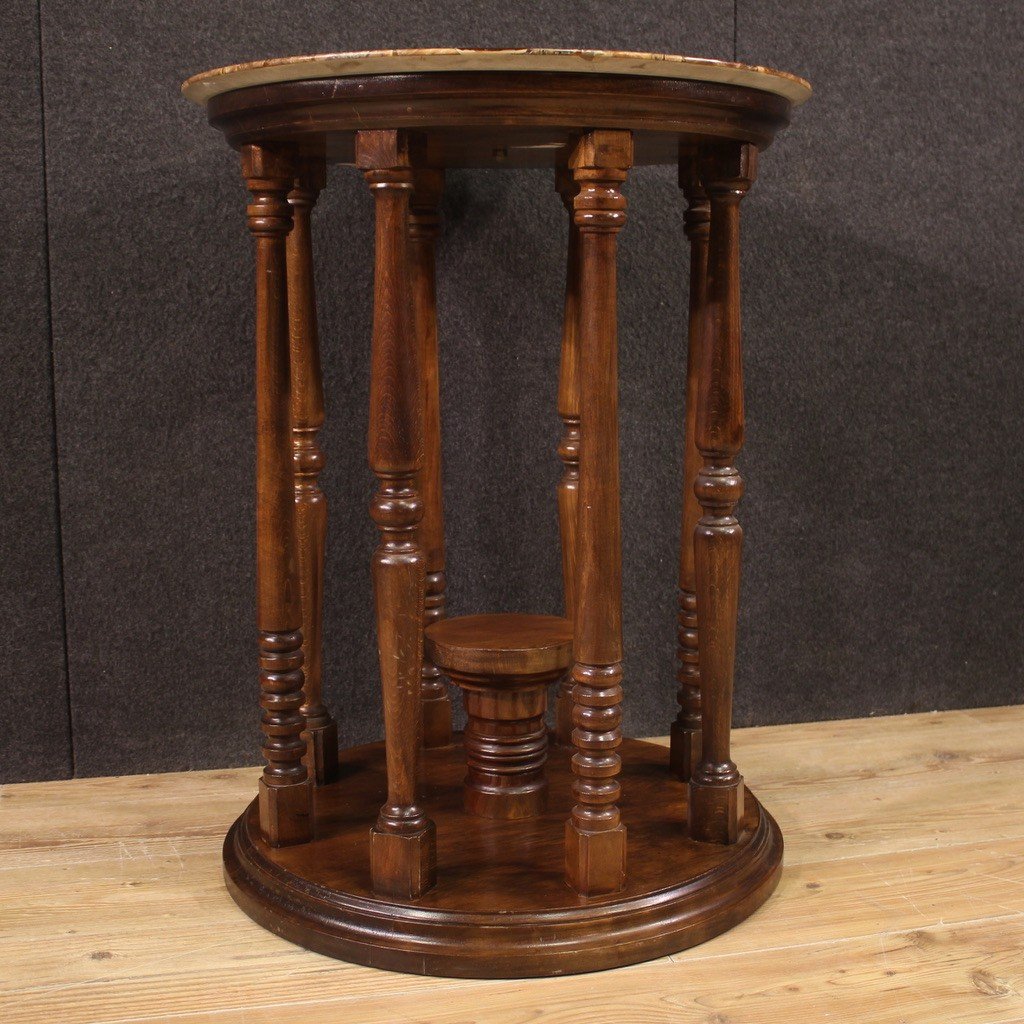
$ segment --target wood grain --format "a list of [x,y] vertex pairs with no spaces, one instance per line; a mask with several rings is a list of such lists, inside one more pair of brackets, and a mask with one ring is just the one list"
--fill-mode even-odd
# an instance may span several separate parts
[[631,132],[598,130],[582,136],[568,161],[578,188],[573,200],[573,220],[578,232],[578,292],[576,305],[580,390],[580,439],[572,684],[575,805],[565,829],[566,882],[582,896],[616,891],[626,883],[626,829],[618,810],[622,703],[621,542],[619,475],[617,311],[617,236],[626,222],[626,200],[620,189],[634,160]]
[[242,151],[242,173],[251,197],[246,216],[255,247],[256,429],[256,584],[262,747],[267,763],[259,782],[261,828],[269,843],[283,845],[307,842],[313,834],[312,780],[302,759],[305,754],[303,703],[302,613],[295,522],[291,420],[290,351],[286,246],[293,215],[287,199],[295,180],[295,154],[287,147],[245,146]]
[[368,131],[357,134],[356,157],[374,197],[376,230],[368,460],[379,484],[370,508],[381,537],[372,562],[387,759],[387,796],[372,832],[370,862],[376,891],[402,897],[416,896],[433,886],[436,865],[434,826],[417,804],[417,762],[422,739],[421,686],[426,563],[417,537],[424,509],[415,482],[423,466],[423,391],[414,322],[412,276],[408,236],[410,195],[414,184],[407,137],[396,131]]
[[697,147],[687,147],[680,153],[679,182],[687,201],[684,223],[690,250],[690,260],[685,399],[685,420],[678,605],[677,692],[678,714],[671,727],[670,766],[680,779],[687,782],[700,761],[702,728],[699,656],[699,638],[694,537],[701,510],[694,488],[702,461],[696,440],[696,413],[698,401],[698,374],[710,319],[707,297],[707,262],[710,214],[709,204],[699,176]]
[[288,142],[325,151],[329,162],[352,163],[356,131],[408,129],[417,134],[421,162],[433,167],[564,167],[582,134],[598,126],[633,130],[634,166],[677,163],[680,145],[692,144],[695,139],[731,139],[766,147],[789,120],[792,103],[780,96],[723,84],[629,76],[534,72],[479,72],[462,71],[293,81],[227,92],[213,97],[207,107],[208,120],[235,145]]
[[423,751],[422,802],[437,831],[437,885],[414,900],[378,898],[366,868],[367,828],[384,793],[384,753],[380,742],[342,752],[340,781],[317,792],[318,828],[316,844],[276,851],[261,840],[253,803],[232,827],[223,849],[228,890],[244,911],[266,929],[308,948],[367,966],[458,978],[517,978],[567,975],[647,961],[705,941],[752,915],[774,891],[781,873],[782,835],[768,814],[750,796],[737,845],[727,847],[690,841],[684,832],[686,785],[670,777],[660,745],[624,739],[621,814],[629,823],[633,863],[622,890],[585,900],[566,884],[561,863],[566,810],[571,806],[573,775],[567,750],[547,760],[548,806],[489,812],[477,801],[464,800],[475,782],[466,776],[466,760],[493,799],[516,805],[530,796],[483,777],[497,767],[491,758],[483,759],[467,738],[466,744]]
[[[444,181],[444,170],[422,168],[414,171],[413,190],[410,201],[409,242],[413,300],[413,316],[423,393],[424,461],[415,481],[423,503],[423,515],[417,532],[425,562],[424,628],[444,618],[446,613],[445,541],[442,486],[440,380],[436,297],[435,248],[441,225],[440,204]],[[421,695],[424,747],[446,746],[452,742],[452,709],[447,687],[438,669],[425,656],[421,676]]]
[[[494,71],[428,64],[437,74],[370,75],[353,84],[351,54],[309,80],[317,61],[289,61],[242,70],[262,77],[258,89],[229,88],[215,96],[207,115],[242,153],[257,253],[258,594],[265,757],[258,801],[235,821],[224,845],[226,883],[238,905],[264,927],[303,946],[364,965],[456,977],[553,976],[627,965],[703,942],[756,911],[778,884],[783,846],[777,824],[745,790],[729,751],[741,532],[733,513],[743,485],[733,465],[744,432],[739,323],[738,203],[753,177],[757,152],[788,119],[791,101],[770,87],[738,88],[733,76],[709,83],[700,75],[640,77],[646,61],[633,53],[628,77],[592,73],[608,54],[573,53],[588,66],[585,74],[565,74],[549,63],[526,70],[521,54],[473,52]],[[481,653],[476,641],[453,659],[424,662],[424,631],[444,632],[444,563],[434,250],[443,170],[470,162],[501,164],[512,151],[515,165],[555,162],[565,203],[572,207],[559,409],[564,421],[563,553],[571,647],[543,672],[516,648],[517,670],[467,668],[466,655]],[[704,514],[696,527],[687,616],[700,616],[701,709],[682,723],[689,735],[686,785],[668,775],[659,746],[623,740],[622,579],[618,433],[617,236],[626,222],[625,179],[653,135],[649,159],[692,148],[712,214],[705,270],[697,266],[695,305],[712,311],[705,332],[699,314],[695,436],[702,463],[693,488]],[[355,162],[372,191],[376,219],[368,456],[377,484],[370,511],[380,537],[371,564],[385,736],[373,749],[346,751],[346,778],[328,782],[334,767],[310,726],[320,715],[320,631],[325,510],[317,488],[323,408],[316,353],[309,215],[328,162]],[[552,856],[551,830],[541,825],[550,795],[572,772],[571,798],[558,814],[563,873],[554,881],[558,898],[589,901],[546,918]],[[547,764],[546,686],[564,677],[571,652],[571,691],[562,686],[561,739],[566,739],[565,697],[571,698],[572,757]],[[461,749],[451,742],[450,709],[437,669],[445,669],[464,692],[468,723]],[[429,899],[449,898],[442,850],[475,903],[428,914]],[[464,821],[434,799],[465,766]],[[294,442],[298,516],[284,484],[281,455],[286,440]],[[620,807],[628,807],[639,861],[627,874],[627,828]],[[655,888],[636,889],[653,858],[664,872]],[[316,841],[311,849],[278,860],[273,851]],[[632,779],[642,797],[622,793],[621,778]],[[707,64],[658,58],[678,70]],[[519,833],[488,829],[527,819]],[[623,748],[640,760],[622,772]],[[283,352],[290,306],[292,347]],[[544,659],[550,652],[542,645],[524,653]],[[225,86],[230,72],[203,80]],[[306,653],[312,674],[303,694]]]
[[509,819],[534,816],[545,810],[547,791],[545,768],[548,751],[548,732],[544,718],[549,684],[564,678],[571,663],[572,625],[567,619],[551,616],[508,613],[466,616],[437,622],[426,630],[426,657],[448,675],[462,690],[467,721],[463,737],[467,768],[464,789],[465,809],[472,814]]
[[520,675],[526,676],[565,669],[570,662],[572,645],[572,623],[565,618],[517,613],[501,613],[463,616],[436,624],[428,632],[428,649],[445,671],[513,676]]
[[690,774],[689,819],[691,834],[708,842],[735,843],[743,811],[744,783],[730,752],[734,670],[743,530],[734,512],[745,488],[735,462],[744,440],[744,401],[740,309],[739,204],[748,191],[756,173],[757,150],[744,144],[723,144],[702,151],[699,172],[710,201],[710,230],[707,259],[707,299],[709,324],[700,346],[694,439],[702,461],[693,487],[703,513],[695,528],[693,539],[697,617],[702,640],[698,646],[701,699],[701,760]]
[[638,1019],[676,1024],[757,1024],[781,1016],[807,1024],[831,1022],[1007,1024],[1024,1020],[1024,707],[737,730],[732,745],[752,787],[764,795],[787,836],[786,867],[774,898],[747,923],[677,957],[605,974],[530,982],[465,982],[383,973],[310,954],[265,932],[240,914],[222,887],[220,837],[251,795],[258,768],[19,785],[0,788],[0,1004],[6,1024],[195,1024],[291,1024],[412,1020],[420,1024],[522,1024],[535,1019],[606,1024]]
[[[556,178],[556,188],[569,215],[566,254],[566,276],[557,406],[563,429],[557,451],[563,467],[557,493],[565,617],[571,621],[575,619],[577,575],[577,542],[580,435],[580,371],[578,331],[578,303],[579,285],[578,230],[573,215],[573,203],[579,188],[568,168],[560,168]],[[561,747],[572,744],[572,676],[567,673],[561,681],[557,694],[555,740]]]
[[304,763],[317,786],[333,780],[337,774],[338,728],[322,698],[322,634],[325,550],[327,534],[327,503],[318,481],[326,459],[317,439],[324,422],[324,402],[313,271],[311,212],[327,179],[323,157],[302,159],[289,198],[294,223],[287,239],[288,312],[290,335],[291,403],[296,529],[302,611],[304,698],[300,711],[306,721],[303,735],[306,745]]

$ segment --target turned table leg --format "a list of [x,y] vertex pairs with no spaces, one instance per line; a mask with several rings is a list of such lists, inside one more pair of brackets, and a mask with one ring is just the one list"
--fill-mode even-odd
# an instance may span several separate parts
[[678,610],[678,714],[671,728],[670,767],[682,781],[688,781],[701,756],[701,706],[698,619],[693,537],[702,510],[693,488],[702,462],[696,441],[696,412],[698,401],[698,376],[703,341],[708,327],[708,308],[706,300],[708,243],[710,214],[708,200],[700,181],[697,151],[689,150],[680,155],[679,183],[688,203],[685,219],[685,232],[690,244],[690,269],[688,337],[685,407],[685,430]]
[[578,320],[581,425],[576,598],[573,651],[574,795],[576,802],[566,826],[566,876],[568,884],[582,895],[616,892],[625,885],[626,830],[618,812],[622,698],[621,571],[617,408],[616,238],[624,223],[626,200],[619,189],[632,162],[632,136],[628,131],[596,130],[580,139],[569,162],[579,189],[574,199],[574,222],[578,230],[579,271]]
[[703,512],[694,534],[697,604],[701,636],[699,664],[702,695],[702,759],[690,778],[689,825],[692,838],[723,844],[736,843],[743,809],[743,781],[730,755],[733,680],[742,539],[742,529],[733,512],[743,493],[743,481],[734,463],[743,442],[744,423],[739,280],[739,205],[755,176],[757,150],[750,144],[730,143],[711,148],[701,160],[701,176],[710,199],[710,222],[708,303],[714,314],[702,352],[695,438],[703,461],[694,488]]
[[[422,499],[424,511],[417,536],[425,558],[426,583],[424,617],[425,627],[445,617],[445,549],[441,462],[441,440],[438,344],[435,279],[435,244],[440,228],[439,207],[444,179],[444,170],[417,169],[414,174],[409,223],[410,252],[415,330],[421,371],[424,407],[424,463],[416,478],[416,488]],[[429,748],[446,746],[452,742],[452,706],[447,686],[439,669],[425,657],[422,668],[421,689],[424,746]]]
[[414,180],[404,133],[382,129],[356,133],[356,159],[374,195],[376,212],[374,303],[370,390],[369,463],[379,482],[371,507],[371,515],[381,534],[372,565],[384,714],[388,797],[371,832],[371,873],[374,892],[411,899],[433,887],[436,871],[435,826],[416,803],[418,761],[422,738],[421,684],[425,582],[424,557],[416,536],[424,510],[415,482],[423,463],[423,396],[413,317],[408,235],[409,202]]
[[[566,618],[573,622],[576,612],[577,534],[579,479],[580,417],[580,381],[579,346],[577,337],[579,279],[578,230],[574,218],[573,203],[579,188],[569,169],[558,172],[556,187],[569,214],[565,295],[558,394],[558,412],[563,424],[563,433],[558,446],[558,454],[564,468],[558,487],[558,506]],[[560,682],[557,694],[555,740],[559,745],[568,746],[572,744],[572,677],[568,672]]]
[[293,226],[287,241],[287,265],[291,366],[291,402],[295,515],[300,581],[304,667],[304,702],[301,709],[305,721],[306,765],[317,786],[334,780],[338,766],[338,729],[322,699],[322,640],[323,572],[327,525],[326,498],[317,483],[325,461],[317,439],[324,420],[323,392],[314,288],[310,215],[326,179],[324,158],[301,160],[289,200],[292,210]]
[[289,341],[286,257],[286,239],[293,222],[287,197],[294,181],[294,165],[289,151],[246,145],[242,151],[242,170],[252,199],[247,209],[248,225],[255,242],[256,290],[256,466],[257,622],[259,638],[263,749],[267,761],[259,785],[259,820],[264,839],[274,847],[309,841],[313,830],[312,781],[302,760],[306,746],[302,736],[305,721],[300,710],[303,700],[302,618],[296,549],[291,436]]

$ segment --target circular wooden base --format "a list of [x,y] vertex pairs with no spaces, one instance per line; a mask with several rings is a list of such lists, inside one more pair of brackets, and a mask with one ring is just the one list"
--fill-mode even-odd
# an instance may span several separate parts
[[316,839],[305,845],[273,849],[261,839],[255,801],[231,828],[224,845],[225,873],[231,896],[250,917],[268,929],[304,947],[358,964],[418,974],[458,977],[504,978],[558,975],[613,968],[666,955],[707,940],[745,919],[768,898],[779,880],[783,846],[779,827],[748,791],[739,843],[724,847],[690,841],[686,825],[686,786],[669,773],[667,749],[643,741],[624,740],[621,811],[627,830],[627,887],[620,893],[587,899],[577,896],[564,882],[564,827],[571,805],[569,751],[553,747],[548,763],[550,796],[546,813],[533,819],[506,821],[469,816],[461,808],[465,753],[459,736],[454,747],[423,751],[423,805],[437,827],[437,886],[416,901],[396,902],[375,896],[370,888],[369,831],[386,794],[382,743],[341,752],[338,780],[316,791]]

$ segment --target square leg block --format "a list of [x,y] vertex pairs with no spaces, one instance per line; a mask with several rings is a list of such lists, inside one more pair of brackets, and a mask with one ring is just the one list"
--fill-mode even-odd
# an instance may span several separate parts
[[313,801],[313,783],[311,778],[300,784],[281,787],[269,786],[261,777],[258,792],[258,805],[261,831],[265,840],[270,846],[277,847],[301,844],[313,839],[314,822]]
[[689,829],[691,838],[699,841],[727,845],[736,844],[739,834],[739,826],[743,815],[744,785],[741,777],[737,782],[727,785],[708,785],[691,779],[689,785]]
[[302,735],[307,745],[307,751],[303,760],[316,786],[322,786],[336,780],[338,773],[338,733],[337,724],[331,720],[329,724],[307,730]]
[[439,697],[423,700],[421,704],[423,720],[423,745],[427,748],[436,748],[449,746],[453,743],[452,724],[452,703],[449,695],[446,693]]
[[687,728],[677,722],[673,722],[671,727],[670,748],[670,769],[681,781],[688,782],[701,759],[702,747],[702,733],[700,729],[693,729]]
[[566,823],[565,842],[566,881],[579,895],[588,896],[620,891],[625,884],[626,828],[622,825],[605,832],[580,832],[571,820]]
[[418,897],[432,888],[436,881],[436,836],[434,823],[430,822],[427,827],[412,835],[402,835],[378,830],[376,826],[371,829],[370,848],[372,884],[375,893],[409,899]]

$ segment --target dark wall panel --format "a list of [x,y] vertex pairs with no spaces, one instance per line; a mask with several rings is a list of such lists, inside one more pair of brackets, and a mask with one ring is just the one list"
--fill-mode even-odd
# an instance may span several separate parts
[[763,160],[761,180],[745,205],[745,288],[748,388],[747,496],[743,508],[748,540],[737,713],[740,723],[822,718],[1014,702],[1024,700],[1024,572],[1023,364],[1021,342],[1024,247],[1020,155],[1021,7],[1010,3],[858,2],[843,4],[740,0],[737,57],[798,71],[812,80],[816,94]]
[[9,725],[0,744],[0,782],[63,777],[71,774],[55,473],[50,346],[47,307],[47,278],[38,14],[35,0],[15,0],[5,5],[0,54],[0,137],[3,141],[5,211],[4,240],[0,247],[0,350],[3,354],[3,386],[0,390],[0,429],[2,458],[0,504],[0,621],[4,622],[0,644],[0,703],[8,712]]
[[[398,45],[546,45],[636,48],[732,56],[733,2],[540,4],[172,4],[113,0],[85,7],[44,0],[55,336],[73,709],[78,770],[83,774],[171,769],[252,762],[256,757],[252,541],[251,263],[236,161],[199,111],[178,98],[177,85],[189,73],[228,62],[282,53]],[[558,471],[555,403],[565,221],[549,175],[464,173],[450,176],[440,267],[451,609],[556,609],[561,601],[554,494]],[[671,170],[641,172],[630,187],[631,219],[622,240],[621,344],[629,726],[636,732],[666,731],[674,703],[673,627],[682,382],[683,251],[680,201]],[[322,438],[329,460],[323,483],[332,504],[328,562],[325,683],[349,742],[379,734],[368,564],[374,540],[366,512],[371,483],[364,456],[371,255],[370,199],[356,173],[336,171],[316,221],[328,419]]]

